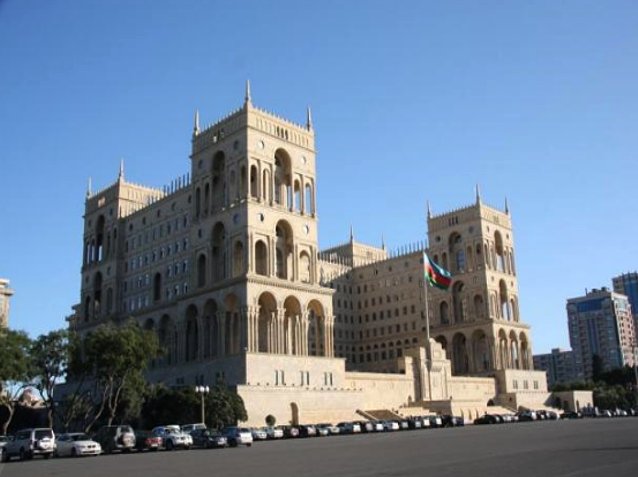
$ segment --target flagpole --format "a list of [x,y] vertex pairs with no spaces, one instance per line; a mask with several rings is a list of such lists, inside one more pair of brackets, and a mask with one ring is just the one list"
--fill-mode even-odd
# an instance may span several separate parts
[[[426,332],[426,361],[428,385],[428,390],[429,400],[432,400],[431,372],[432,368],[432,357],[430,341],[430,331],[429,308],[429,304],[428,281],[425,273],[424,272],[423,278],[425,310]],[[425,271],[427,257],[424,251],[423,253],[424,269]]]

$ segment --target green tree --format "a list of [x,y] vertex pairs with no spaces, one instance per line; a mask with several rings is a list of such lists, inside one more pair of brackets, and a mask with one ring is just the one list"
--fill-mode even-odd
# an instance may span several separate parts
[[0,329],[0,406],[6,410],[7,418],[2,425],[2,434],[6,434],[9,425],[13,417],[17,400],[27,386],[31,376],[31,363],[29,355],[30,346],[31,342],[28,336],[24,332],[5,329]]
[[33,370],[33,384],[47,408],[48,422],[49,427],[53,427],[53,413],[55,412],[54,397],[54,392],[56,387],[59,382],[66,374],[69,361],[70,349],[68,330],[60,329],[41,335],[31,343],[30,352]]
[[95,390],[93,394],[97,406],[95,414],[84,430],[88,432],[99,419],[105,416],[108,425],[111,425],[120,407],[121,401],[127,391],[131,392],[144,383],[143,374],[150,360],[158,356],[160,350],[155,333],[143,330],[132,321],[120,327],[106,325],[98,327],[91,335],[87,336],[83,343],[82,363],[73,369],[77,372],[81,372],[94,382]]

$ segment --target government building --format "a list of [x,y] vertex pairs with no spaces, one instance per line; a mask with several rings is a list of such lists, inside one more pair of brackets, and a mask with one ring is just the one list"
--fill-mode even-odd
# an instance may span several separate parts
[[[81,298],[69,320],[71,330],[83,336],[105,323],[121,323],[132,317],[139,325],[156,333],[166,353],[152,362],[147,378],[171,386],[213,384],[221,378],[243,397],[251,425],[263,425],[265,416],[273,414],[279,423],[310,423],[435,412],[450,413],[472,419],[491,409],[543,408],[549,401],[545,373],[533,370],[531,331],[520,315],[512,220],[507,204],[502,210],[483,203],[478,189],[470,205],[441,214],[428,213],[428,244],[419,241],[391,254],[384,247],[359,243],[352,232],[344,244],[320,251],[318,244],[315,133],[309,109],[305,125],[296,124],[253,106],[249,84],[242,107],[212,125],[202,128],[196,112],[192,136],[191,168],[185,175],[160,189],[129,182],[121,165],[116,182],[99,191],[88,190],[85,202]],[[424,252],[453,274],[450,290],[424,287]]]

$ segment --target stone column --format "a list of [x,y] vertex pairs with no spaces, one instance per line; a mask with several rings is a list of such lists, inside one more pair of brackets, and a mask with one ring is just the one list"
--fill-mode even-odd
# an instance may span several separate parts
[[217,338],[218,342],[217,344],[218,354],[219,357],[226,357],[225,340],[225,312],[219,311],[214,315],[217,321],[218,329],[218,334]]
[[284,328],[284,324],[285,308],[277,308],[276,329],[276,333],[277,339],[276,352],[280,354],[285,354],[285,342],[284,344],[285,337]]
[[245,351],[249,351],[249,347],[251,331],[250,322],[252,314],[249,306],[242,306],[240,309],[240,324],[239,329],[240,331],[239,350],[241,354]]
[[333,342],[333,322],[334,318],[331,316],[324,316],[324,355],[327,357],[331,357],[334,355]]
[[488,349],[489,353],[490,361],[488,368],[491,371],[497,369],[497,352],[496,348],[495,339],[491,337],[487,339],[488,343]]
[[308,312],[303,312],[300,318],[300,328],[301,344],[300,348],[301,352],[300,354],[304,356],[308,356]]

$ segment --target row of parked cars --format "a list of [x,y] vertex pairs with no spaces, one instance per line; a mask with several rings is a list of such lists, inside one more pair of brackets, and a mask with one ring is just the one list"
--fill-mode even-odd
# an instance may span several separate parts
[[193,424],[184,426],[170,425],[156,427],[149,431],[135,431],[127,425],[104,426],[92,436],[82,433],[64,433],[56,436],[52,429],[45,428],[27,429],[19,431],[12,438],[0,437],[0,449],[3,463],[15,458],[27,460],[39,455],[46,459],[52,456],[66,457],[95,456],[104,453],[140,451],[149,451],[200,448],[212,448],[235,447],[240,445],[251,446],[254,441],[290,438],[315,437],[338,435],[458,426],[463,425],[463,419],[451,416],[422,416],[399,420],[342,422],[335,425],[328,423],[314,425],[284,426],[256,428],[246,428],[231,426],[218,431],[206,428],[204,424]]
[[0,436],[0,452],[3,463],[13,459],[27,460],[37,456],[47,459],[53,456],[65,457],[94,456],[104,453],[157,450],[189,449],[194,446],[205,448],[209,448],[244,445],[251,446],[253,441],[250,429],[231,426],[218,431],[207,429],[203,424],[180,427],[176,425],[159,426],[149,431],[134,431],[129,425],[104,426],[92,436],[82,433],[67,433],[56,435],[50,427],[19,430],[13,437]]
[[486,414],[474,420],[474,424],[495,424],[517,422],[527,422],[548,420],[569,419],[577,419],[585,417],[621,417],[638,416],[638,410],[632,409],[622,410],[624,409],[600,410],[596,408],[590,408],[588,409],[583,409],[582,412],[570,411],[566,411],[560,414],[551,410],[527,410],[518,412],[514,414]]

